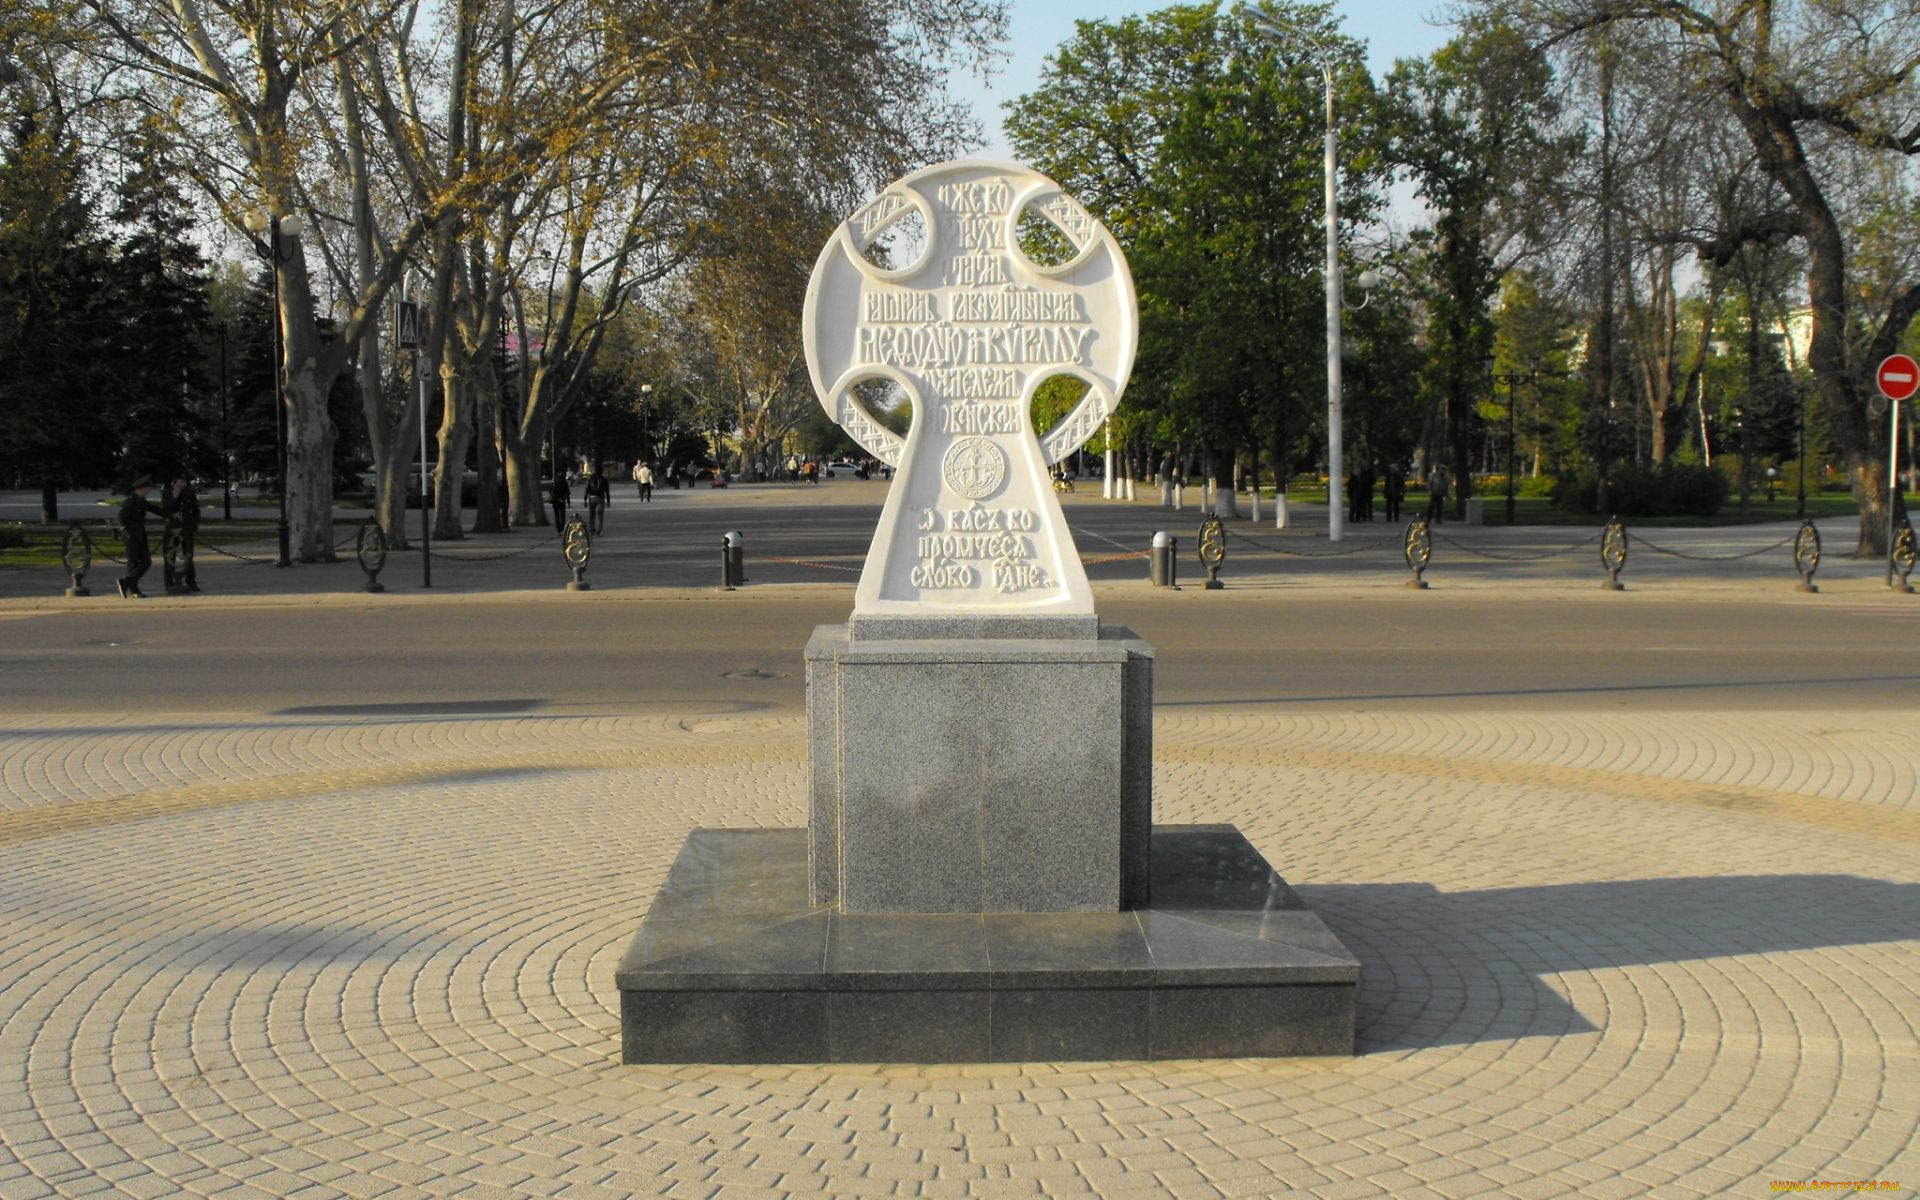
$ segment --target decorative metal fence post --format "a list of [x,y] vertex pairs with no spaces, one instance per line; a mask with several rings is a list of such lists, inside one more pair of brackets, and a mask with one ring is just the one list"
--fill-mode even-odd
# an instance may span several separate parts
[[584,580],[583,575],[591,556],[591,536],[584,521],[579,513],[575,513],[569,519],[564,529],[563,540],[563,555],[572,570],[573,578],[566,585],[566,591],[590,591],[592,586]]
[[1408,589],[1421,590],[1430,587],[1422,576],[1431,558],[1431,536],[1428,521],[1422,518],[1413,520],[1407,527],[1404,544],[1404,558],[1412,574],[1405,585]]
[[1821,538],[1813,521],[1804,521],[1794,540],[1794,555],[1795,565],[1802,578],[1795,590],[1802,593],[1816,593],[1820,590],[1812,580],[1821,560]]
[[1602,584],[1604,590],[1626,590],[1619,579],[1619,574],[1626,562],[1628,551],[1628,534],[1623,524],[1616,516],[1609,520],[1603,535],[1600,553],[1603,566],[1609,573],[1609,579]]
[[1217,514],[1209,513],[1201,526],[1199,537],[1198,556],[1208,572],[1208,578],[1204,586],[1205,590],[1220,590],[1225,586],[1217,577],[1226,557],[1226,537],[1223,523]]
[[186,547],[184,530],[177,521],[170,519],[165,524],[162,540],[163,578],[165,592],[170,595],[184,595],[189,593],[185,583]]
[[1892,549],[1892,562],[1898,577],[1893,590],[1910,594],[1916,590],[1908,583],[1908,578],[1916,563],[1916,534],[1910,523],[1898,533]]
[[384,585],[378,582],[377,576],[384,566],[387,554],[387,545],[384,532],[375,521],[367,521],[360,527],[356,540],[356,557],[361,569],[367,574],[367,583],[364,590],[370,593],[384,592]]
[[71,578],[71,586],[64,591],[67,598],[87,597],[92,594],[84,584],[84,576],[90,568],[94,553],[92,538],[78,522],[70,524],[63,541],[62,565]]

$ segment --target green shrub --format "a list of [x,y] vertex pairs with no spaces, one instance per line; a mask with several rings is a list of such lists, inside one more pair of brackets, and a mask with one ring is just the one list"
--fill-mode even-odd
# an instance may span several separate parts
[[1580,514],[1649,517],[1678,516],[1711,516],[1718,513],[1731,487],[1728,478],[1719,470],[1702,466],[1670,463],[1657,469],[1624,464],[1613,469],[1608,480],[1609,501],[1607,513],[1599,513],[1597,501],[1598,482],[1596,472],[1588,468],[1561,479],[1552,493],[1555,506],[1563,511]]
[[26,542],[26,535],[24,527],[20,522],[0,524],[0,550],[23,546]]

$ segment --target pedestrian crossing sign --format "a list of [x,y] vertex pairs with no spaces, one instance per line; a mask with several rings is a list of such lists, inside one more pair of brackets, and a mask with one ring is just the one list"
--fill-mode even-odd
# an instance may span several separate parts
[[396,325],[396,335],[398,347],[402,349],[417,349],[419,345],[419,328],[418,303],[411,301],[402,300],[398,304],[398,311]]

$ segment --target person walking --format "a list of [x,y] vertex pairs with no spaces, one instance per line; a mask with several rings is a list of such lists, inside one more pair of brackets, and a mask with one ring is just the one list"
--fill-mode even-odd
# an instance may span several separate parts
[[589,468],[584,487],[584,492],[587,508],[589,533],[596,536],[600,534],[604,526],[605,509],[610,503],[610,486],[605,476],[593,468]]
[[140,579],[150,567],[151,560],[146,528],[146,517],[162,511],[148,502],[147,495],[153,484],[149,477],[142,476],[133,485],[119,510],[118,521],[122,536],[127,572],[116,581],[121,598],[146,598],[139,586]]
[[1405,479],[1403,469],[1396,463],[1389,463],[1383,483],[1383,493],[1386,520],[1390,523],[1398,522],[1405,491]]
[[1449,476],[1445,464],[1435,464],[1430,472],[1428,480],[1429,496],[1428,520],[1434,524],[1443,523],[1444,509],[1449,489]]
[[566,514],[571,498],[571,489],[564,474],[556,472],[550,490],[549,500],[553,510],[554,526],[557,531],[564,527]]
[[639,494],[642,501],[650,503],[654,490],[654,474],[650,466],[643,460],[636,466],[635,475],[639,488]]
[[636,485],[636,498],[645,499],[646,489],[642,474],[645,469],[645,459],[636,459],[631,472],[631,477]]
[[163,561],[167,591],[199,592],[194,559],[195,543],[201,515],[197,494],[184,476],[176,476],[171,482],[170,490],[163,500],[161,511],[176,527],[180,541],[180,562],[177,575],[173,563]]

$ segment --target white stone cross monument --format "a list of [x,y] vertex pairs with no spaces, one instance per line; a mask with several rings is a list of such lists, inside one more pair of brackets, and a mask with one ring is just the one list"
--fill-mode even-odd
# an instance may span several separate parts
[[[965,160],[928,168],[894,183],[840,226],[818,258],[805,304],[804,339],[812,378],[825,409],[876,457],[897,467],[847,625],[819,628],[807,648],[811,767],[810,857],[813,901],[853,912],[1117,911],[1144,893],[1150,821],[1151,649],[1125,630],[1103,629],[1047,469],[1081,445],[1116,407],[1136,352],[1137,308],[1129,270],[1113,236],[1053,182],[1022,166]],[[1087,385],[1081,403],[1042,439],[1032,431],[1032,396],[1047,379],[1065,374]],[[911,400],[913,421],[904,439],[884,428],[859,400],[856,384],[891,381]],[[919,213],[924,233],[909,264],[879,267],[862,252],[909,213]],[[1036,263],[1021,247],[1024,214],[1049,222],[1064,240],[1062,262]]]
[[[1053,181],[1020,165],[962,160],[922,169],[889,187],[841,225],[816,261],[804,309],[805,349],[816,394],[829,415],[875,457],[898,468],[855,596],[855,630],[892,617],[917,621],[933,615],[1077,618],[1078,633],[1091,634],[1092,595],[1047,473],[1092,436],[1119,402],[1135,355],[1139,319],[1131,275],[1114,237]],[[1033,434],[1030,405],[1040,384],[1060,374],[1081,380],[1088,389],[1077,407],[1042,439]],[[891,381],[911,401],[912,425],[903,440],[863,406],[854,385],[871,380]],[[914,261],[889,269],[875,265],[863,251],[896,223],[918,213],[924,232]],[[1020,246],[1024,213],[1049,223],[1069,247],[1064,262],[1035,263]]]
[[[930,167],[894,183],[837,229],[818,261],[806,300],[804,337],[812,379],[825,409],[875,456],[897,468],[848,623],[817,627],[806,648],[809,828],[693,831],[618,968],[623,1062],[925,1062],[1113,1060],[1352,1052],[1358,964],[1239,833],[1225,826],[1152,827],[1152,648],[1125,629],[1102,627],[1047,470],[1089,438],[1118,402],[1134,357],[1138,322],[1130,275],[1114,238],[1054,183],[1024,167],[967,160]],[[1036,438],[1030,414],[1035,389],[1060,373],[1084,381],[1088,393],[1061,425]],[[896,385],[913,403],[906,438],[889,433],[861,403],[856,385],[878,379]],[[910,212],[925,228],[910,264],[878,267],[862,251]],[[1021,248],[1023,213],[1052,223],[1069,249],[1058,264],[1034,263]]]

